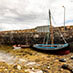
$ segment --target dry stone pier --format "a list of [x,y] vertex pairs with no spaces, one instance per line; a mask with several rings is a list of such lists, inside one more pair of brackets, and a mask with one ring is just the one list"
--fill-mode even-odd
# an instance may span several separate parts
[[[18,33],[14,32],[0,32],[0,44],[5,44],[9,45],[18,44],[25,44],[29,43],[27,44],[32,45],[38,43],[43,43],[43,39],[46,38],[47,36],[45,35],[49,33],[41,32],[16,32]],[[61,33],[65,36],[64,37],[68,43],[72,42],[73,40],[73,32],[71,31],[65,31],[67,32],[63,32]],[[54,39],[55,41],[53,42],[58,43],[64,43],[64,42],[58,31],[54,31]],[[49,38],[49,42],[50,44],[50,40]],[[45,39],[45,40],[46,40],[47,39]]]

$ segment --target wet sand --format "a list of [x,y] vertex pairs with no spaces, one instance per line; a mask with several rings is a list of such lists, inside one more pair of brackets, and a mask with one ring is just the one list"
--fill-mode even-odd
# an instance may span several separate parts
[[[73,56],[73,53],[71,53],[67,55],[58,55],[50,54],[48,51],[47,53],[41,52],[39,50],[39,52],[30,48],[27,48],[15,50],[11,47],[13,46],[0,46],[0,73],[72,73],[68,70],[66,69],[64,69],[61,67],[63,64],[67,64],[71,66],[73,66],[73,59],[71,59],[71,56]],[[66,59],[66,62],[61,62],[58,60],[62,59],[64,59],[62,58]]]

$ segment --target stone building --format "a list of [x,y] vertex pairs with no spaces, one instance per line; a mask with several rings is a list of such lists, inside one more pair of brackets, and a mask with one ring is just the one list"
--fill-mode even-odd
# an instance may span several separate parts
[[47,26],[39,26],[34,29],[38,32],[49,32],[49,25],[45,25]]

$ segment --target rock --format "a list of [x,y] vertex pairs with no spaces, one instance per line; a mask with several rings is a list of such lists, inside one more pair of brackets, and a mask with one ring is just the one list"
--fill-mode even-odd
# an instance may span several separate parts
[[33,70],[29,69],[28,69],[26,70],[25,71],[25,72],[34,73],[43,73],[43,71],[38,69]]
[[34,68],[31,69],[34,70]]
[[27,60],[25,59],[19,59],[20,62],[27,62]]
[[17,69],[17,65],[14,65],[13,68],[16,69]]
[[67,64],[63,64],[62,67],[62,68],[67,69],[68,65]]
[[46,67],[49,69],[50,69],[50,66]]
[[38,66],[40,65],[35,62],[29,62],[24,65],[27,66],[32,67],[36,65],[37,66]]
[[21,70],[21,66],[20,65],[16,65],[12,68],[16,69]]
[[68,70],[72,72],[70,73],[73,73],[73,67],[70,66],[66,64],[63,64],[62,67],[63,69],[67,69]]
[[8,69],[5,69],[6,72]]
[[71,56],[71,59],[73,59],[73,56]]
[[58,62],[57,58],[55,61],[56,62]]
[[61,71],[63,71],[62,67],[60,70]]
[[20,70],[21,70],[21,66],[19,65],[17,65],[17,69]]
[[49,73],[48,70],[43,70],[43,73]]
[[58,61],[62,62],[66,62],[66,59],[61,59]]
[[28,73],[29,71],[28,70],[24,70],[24,73]]
[[36,34],[35,33],[34,38],[39,38],[39,36],[40,35]]

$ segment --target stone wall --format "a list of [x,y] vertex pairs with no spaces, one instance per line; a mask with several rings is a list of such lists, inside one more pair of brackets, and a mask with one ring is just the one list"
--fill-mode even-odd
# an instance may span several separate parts
[[[0,33],[0,44],[5,44],[9,45],[18,44],[27,44],[32,45],[38,43],[43,43],[44,38],[46,38],[47,37],[45,32],[43,33],[39,32],[41,33],[33,32],[29,33],[31,32],[25,33],[27,32],[21,33],[13,33],[9,32],[11,33]],[[65,31],[67,32],[62,32],[62,34],[63,34],[65,38],[68,43],[71,42],[73,42],[73,32],[71,31]],[[64,42],[58,31],[54,31],[54,34],[55,38],[54,39],[55,43],[64,43]],[[49,43],[51,42],[50,39],[51,38],[48,39]],[[48,35],[49,35],[49,34],[48,33]],[[46,42],[46,39],[45,40]]]

